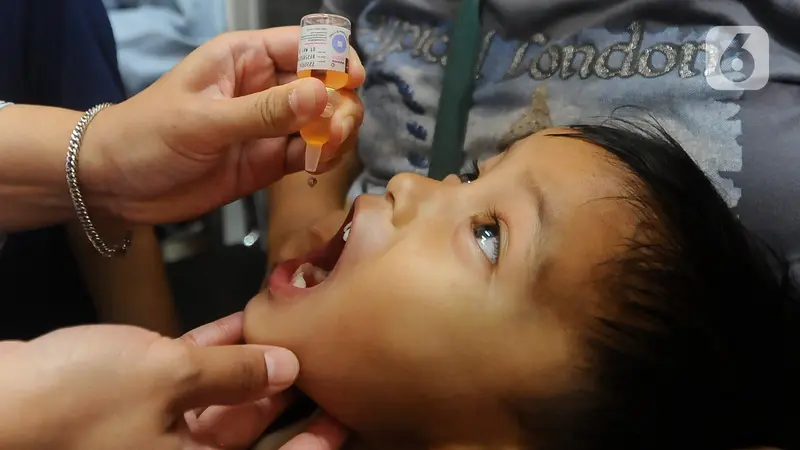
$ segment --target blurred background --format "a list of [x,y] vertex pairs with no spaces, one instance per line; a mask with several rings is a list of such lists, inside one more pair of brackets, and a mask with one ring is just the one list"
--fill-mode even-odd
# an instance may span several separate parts
[[[241,309],[258,290],[266,272],[266,239],[261,239],[265,229],[264,194],[259,194],[240,200],[212,213],[188,222],[159,227],[158,231],[167,270],[183,329],[189,329]],[[133,95],[146,87],[199,45],[220,33],[231,30],[254,29],[299,24],[302,15],[318,11],[322,0],[103,0],[109,14],[118,50],[119,65],[128,95]]]

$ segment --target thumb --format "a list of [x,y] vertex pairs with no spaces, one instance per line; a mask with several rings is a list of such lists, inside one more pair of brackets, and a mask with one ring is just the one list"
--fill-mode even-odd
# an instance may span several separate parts
[[293,353],[283,348],[248,345],[201,347],[188,346],[189,357],[187,359],[193,367],[181,369],[188,370],[191,376],[184,377],[175,390],[173,405],[180,412],[212,405],[235,405],[274,395],[288,388],[294,383],[299,371],[299,362]]
[[220,132],[233,141],[268,138],[283,137],[295,132],[311,121],[321,116],[328,101],[328,94],[324,84],[320,80],[313,78],[304,78],[282,85],[276,86],[261,92],[227,100],[220,101],[218,118],[221,122]]
[[0,341],[0,356],[7,353],[11,353],[12,351],[16,350],[26,344],[22,341]]

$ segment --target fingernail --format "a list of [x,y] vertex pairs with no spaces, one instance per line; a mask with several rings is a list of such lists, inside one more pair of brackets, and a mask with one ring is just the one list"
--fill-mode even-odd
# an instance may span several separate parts
[[313,110],[316,104],[316,95],[314,86],[304,86],[294,89],[289,96],[289,105],[292,110],[298,117],[308,113],[308,111]]
[[287,386],[293,384],[299,373],[299,363],[295,355],[288,350],[281,348],[274,348],[265,352],[265,357],[268,373],[268,379],[271,387],[276,387]]
[[341,142],[344,143],[344,141],[348,139],[354,128],[355,123],[353,117],[346,117],[342,122],[342,135]]
[[334,112],[340,101],[341,96],[335,89],[331,88],[326,88],[327,97],[328,96],[325,109],[320,117],[329,118],[333,116]]

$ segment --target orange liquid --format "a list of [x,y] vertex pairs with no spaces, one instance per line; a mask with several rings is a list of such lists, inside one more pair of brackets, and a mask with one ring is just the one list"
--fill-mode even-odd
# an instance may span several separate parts
[[[321,146],[328,142],[330,130],[331,118],[319,118],[312,123],[301,129],[300,133],[305,142],[312,145]],[[320,70],[305,70],[298,72],[298,78],[302,78],[313,77],[321,80],[329,88],[337,90],[344,88],[347,84],[349,77],[347,73],[343,72]]]
[[324,82],[327,87],[337,90],[344,88],[349,80],[349,75],[345,72],[318,70],[304,70],[297,73],[298,78],[303,78],[314,77]]

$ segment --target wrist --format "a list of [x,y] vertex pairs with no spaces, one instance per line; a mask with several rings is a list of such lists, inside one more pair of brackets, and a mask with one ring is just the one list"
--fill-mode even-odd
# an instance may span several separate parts
[[[115,121],[114,117],[116,106],[111,106],[97,113],[85,130],[78,154],[77,177],[82,196],[91,216],[110,216],[121,219],[119,196],[117,192],[120,176],[120,172],[114,161],[113,157],[118,141],[115,137]],[[79,123],[75,121],[73,128]]]
[[[13,105],[2,109],[0,116],[0,206],[0,230],[13,231],[46,226],[75,219],[75,212],[66,180],[65,163],[71,135],[84,114],[83,112],[49,107],[22,105]],[[108,157],[113,151],[108,134],[115,126],[102,123],[107,121],[102,114],[112,111],[102,111],[97,122],[90,125],[79,153],[78,178],[81,192],[92,214],[108,215],[116,203],[113,187],[114,168]]]

